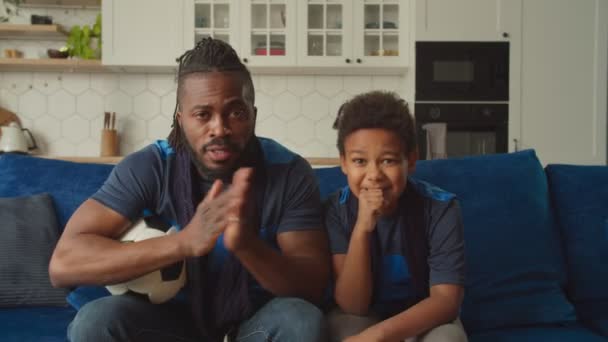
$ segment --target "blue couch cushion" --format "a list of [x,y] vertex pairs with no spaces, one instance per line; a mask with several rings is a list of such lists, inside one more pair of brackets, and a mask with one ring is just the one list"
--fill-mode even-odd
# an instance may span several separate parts
[[66,342],[67,338],[66,334],[68,325],[73,319],[77,311],[70,307],[31,307],[27,308],[22,308],[0,309],[0,340],[4,342]]
[[556,216],[558,217],[566,252],[568,273],[568,293],[575,306],[577,314],[581,321],[608,338],[608,166],[598,166],[549,165],[546,169]]
[[465,294],[461,314],[462,321],[469,333],[505,327],[516,327],[574,321],[576,317],[573,307],[567,300],[563,290],[566,272],[557,228],[551,213],[547,181],[542,167],[533,151],[528,150],[516,153],[419,162],[414,177],[429,182],[457,195],[461,204],[464,224],[467,271]]
[[347,184],[346,176],[342,172],[340,167],[326,167],[322,168],[317,168],[313,169],[318,183],[321,196],[321,199],[324,200],[331,194],[339,189],[343,187]]
[[9,153],[0,155],[0,197],[12,197],[36,194],[47,192],[53,197],[60,229],[63,229],[68,219],[80,204],[96,191],[104,183],[114,165],[91,164],[79,163],[48,159]]
[[606,342],[606,339],[592,332],[577,324],[568,324],[564,325],[549,325],[536,327],[532,327],[508,329],[484,332],[476,334],[469,335],[469,342],[531,342],[548,341],[555,342],[559,341],[570,342]]

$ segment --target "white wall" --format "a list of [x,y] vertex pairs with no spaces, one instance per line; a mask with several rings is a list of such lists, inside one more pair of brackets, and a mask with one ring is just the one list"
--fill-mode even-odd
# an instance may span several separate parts
[[[32,131],[38,142],[41,154],[68,156],[99,156],[99,143],[104,111],[117,111],[117,128],[121,138],[121,154],[128,154],[168,134],[175,105],[175,78],[173,74],[8,72],[2,72],[0,76],[0,106],[17,113],[26,127]],[[410,101],[414,91],[405,88],[411,83],[405,76],[347,76],[253,75],[258,111],[257,134],[275,139],[304,156],[325,157],[338,156],[335,146],[336,134],[331,127],[337,109],[342,102],[355,94],[374,89],[393,90]],[[29,12],[53,15],[55,22],[69,26],[75,24],[93,24],[97,10],[32,10],[24,9],[23,13],[29,18]],[[28,41],[0,40],[0,52],[7,48],[18,48],[25,52],[25,57],[36,58],[43,56],[49,47],[59,48],[64,42],[52,41]]]

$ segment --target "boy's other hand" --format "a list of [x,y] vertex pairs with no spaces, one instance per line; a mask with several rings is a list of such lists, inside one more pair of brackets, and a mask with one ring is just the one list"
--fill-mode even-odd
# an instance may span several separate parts
[[374,231],[378,218],[379,218],[384,201],[383,191],[378,188],[362,188],[359,193],[359,205],[357,222],[358,222],[361,228],[368,232]]

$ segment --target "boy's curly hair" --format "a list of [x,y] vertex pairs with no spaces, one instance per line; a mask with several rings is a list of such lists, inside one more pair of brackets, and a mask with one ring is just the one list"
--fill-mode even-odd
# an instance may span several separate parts
[[406,101],[393,92],[381,91],[372,91],[358,95],[344,103],[340,108],[333,126],[338,131],[337,146],[341,155],[344,155],[344,143],[347,136],[360,129],[380,128],[395,132],[401,141],[403,149],[407,155],[417,149],[415,122],[410,112]]

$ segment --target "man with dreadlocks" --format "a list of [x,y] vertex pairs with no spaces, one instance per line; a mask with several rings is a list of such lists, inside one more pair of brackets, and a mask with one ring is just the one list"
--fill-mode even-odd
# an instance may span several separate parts
[[[51,260],[50,272],[53,285],[64,287],[85,284],[102,285],[120,283],[183,260],[187,260],[188,283],[185,301],[174,300],[164,304],[152,304],[136,295],[110,296],[95,300],[82,307],[68,329],[68,337],[74,341],[219,341],[226,335],[239,341],[325,341],[326,333],[322,312],[309,302],[319,302],[329,277],[329,256],[326,234],[322,228],[319,194],[312,170],[304,159],[271,140],[255,136],[254,89],[250,74],[233,49],[223,41],[207,38],[179,58],[177,103],[172,130],[167,141],[160,141],[128,156],[117,165],[102,188],[80,206],[69,221]],[[150,213],[180,229],[179,233],[130,244],[119,243],[116,239],[145,213]]]

